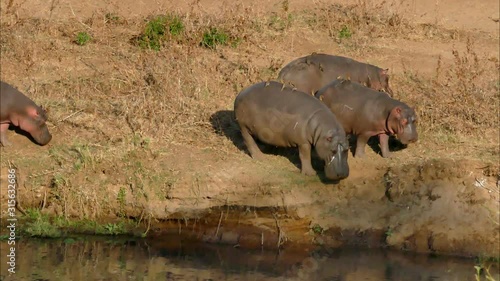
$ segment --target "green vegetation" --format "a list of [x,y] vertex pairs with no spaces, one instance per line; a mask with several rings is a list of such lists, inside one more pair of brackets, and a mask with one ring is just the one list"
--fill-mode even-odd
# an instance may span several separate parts
[[53,217],[46,214],[42,214],[38,209],[26,209],[26,216],[21,219],[24,221],[24,226],[22,229],[22,234],[31,237],[52,238],[63,237],[66,233],[79,234],[102,235],[129,235],[134,233],[138,226],[133,221],[127,220],[119,220],[114,223],[101,223],[91,220],[86,219],[80,220],[70,220],[60,216]]
[[82,46],[86,44],[91,40],[91,36],[86,32],[79,32],[76,37],[76,38],[74,42],[79,45]]
[[[500,266],[500,262],[499,257],[487,257],[481,256],[476,258],[476,264],[474,267],[476,272],[475,273],[475,280],[478,281],[484,280],[489,281],[497,281],[492,275],[490,272],[490,269],[493,264],[496,264],[496,266]],[[480,278],[483,274],[485,278],[485,279]]]
[[174,16],[169,23],[169,28],[170,34],[172,34],[174,36],[179,36],[184,30],[184,25],[182,21],[179,17],[175,16]]
[[324,230],[320,225],[316,224],[311,228],[315,234],[322,234]]
[[203,33],[202,40],[200,43],[201,46],[208,48],[212,48],[212,49],[216,47],[216,45],[227,45],[229,40],[229,35],[224,31],[214,27],[212,27]]
[[352,33],[348,26],[343,26],[341,30],[339,32],[339,38],[342,39],[346,39],[351,38],[352,34]]
[[8,240],[9,236],[10,235],[5,234],[7,235],[0,235],[0,241],[3,241]]
[[105,18],[106,22],[110,22],[114,23],[119,21],[120,17],[112,13],[107,13],[105,16]]
[[27,209],[26,212],[26,217],[28,221],[23,229],[23,233],[31,237],[40,237],[51,238],[60,237],[62,233],[60,229],[56,226],[51,223],[48,215],[41,214],[38,210],[32,209]]
[[138,41],[138,45],[142,48],[147,48],[152,49],[157,51],[161,49],[163,43],[167,38],[168,34],[172,37],[177,37],[181,35],[185,28],[181,18],[177,16],[173,15],[162,15],[154,18],[149,21],[146,25],[143,33],[139,36]]
[[126,199],[126,191],[124,187],[120,187],[117,197],[117,200],[120,206],[119,214],[120,216],[124,216],[124,210]]
[[392,228],[389,227],[386,231],[385,233],[387,237],[390,237],[393,233],[393,232]]

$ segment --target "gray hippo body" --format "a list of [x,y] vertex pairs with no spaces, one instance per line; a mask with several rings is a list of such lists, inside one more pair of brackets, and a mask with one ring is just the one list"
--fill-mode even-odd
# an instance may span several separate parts
[[330,82],[340,77],[364,84],[368,87],[378,91],[384,90],[389,96],[393,96],[393,92],[389,86],[389,80],[388,69],[383,69],[374,65],[360,62],[347,57],[318,53],[313,54],[295,59],[282,68],[278,76],[278,81],[287,84],[291,84],[299,90],[312,95],[318,90]]
[[365,157],[365,146],[369,138],[373,136],[378,136],[380,144],[382,156],[385,158],[391,156],[388,145],[389,135],[396,135],[403,144],[409,144],[418,140],[418,135],[416,127],[417,120],[417,116],[413,108],[404,103],[397,100],[393,99],[384,93],[376,91],[358,83],[344,79],[336,79],[316,92],[315,97],[323,101],[337,117],[347,134],[351,134],[357,136],[357,143],[354,157]]
[[37,143],[43,146],[49,143],[52,137],[46,124],[47,116],[45,110],[37,105],[29,98],[12,86],[0,80],[0,141],[3,146],[9,146],[13,144],[7,139],[6,133],[11,123],[16,126],[29,133]]
[[306,175],[316,175],[311,163],[311,148],[314,147],[319,157],[325,161],[325,174],[327,178],[334,180],[345,179],[349,174],[349,169],[347,161],[348,153],[348,143],[346,135],[341,125],[333,114],[322,102],[311,96],[293,89],[275,81],[257,83],[241,91],[235,99],[234,108],[235,117],[238,123],[245,143],[252,157],[256,159],[262,159],[263,155],[253,138],[254,136],[265,143],[280,147],[298,147],[301,164],[301,172]]

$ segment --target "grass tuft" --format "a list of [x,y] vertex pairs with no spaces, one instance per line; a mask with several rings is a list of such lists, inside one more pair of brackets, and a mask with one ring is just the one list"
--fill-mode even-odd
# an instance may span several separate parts
[[215,49],[217,45],[227,45],[229,41],[229,35],[223,30],[219,29],[215,27],[210,27],[208,30],[203,33],[201,42],[200,43],[201,46],[212,49]]
[[147,22],[143,32],[137,39],[137,43],[141,48],[154,50],[159,51],[163,45],[165,41],[169,38],[175,38],[181,36],[185,28],[184,24],[182,20],[179,16],[175,15],[161,15],[154,18]]
[[87,32],[78,32],[74,41],[76,44],[81,46],[85,45],[89,42],[90,42],[92,38],[91,37]]

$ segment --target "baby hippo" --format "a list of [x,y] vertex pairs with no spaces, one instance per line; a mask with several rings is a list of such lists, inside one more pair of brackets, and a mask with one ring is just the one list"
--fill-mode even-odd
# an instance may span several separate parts
[[377,91],[385,91],[389,96],[393,96],[393,92],[389,85],[389,78],[388,69],[384,69],[374,65],[357,61],[348,57],[319,53],[314,53],[294,60],[283,67],[278,75],[278,80],[286,84],[292,84],[299,90],[313,95],[318,90],[339,77],[351,80],[363,84]]
[[351,134],[357,136],[357,143],[354,157],[365,157],[365,146],[369,138],[373,136],[378,136],[382,155],[385,159],[391,156],[388,145],[389,135],[395,135],[404,145],[418,141],[418,136],[416,127],[417,123],[417,117],[414,109],[410,107],[406,104],[390,97],[386,94],[366,87],[356,82],[344,79],[336,79],[316,92],[315,96],[324,102],[336,116],[342,125],[347,134]]
[[51,141],[52,137],[46,124],[47,117],[46,112],[44,109],[38,106],[29,98],[12,86],[0,80],[0,141],[4,147],[12,145],[12,144],[7,138],[6,134],[10,124],[12,124],[31,134],[31,135],[36,142],[42,146],[47,144]]
[[268,144],[281,147],[298,147],[301,164],[301,172],[306,175],[315,175],[316,173],[311,164],[311,150],[313,145],[319,157],[325,161],[324,171],[327,178],[333,180],[340,180],[348,177],[349,169],[347,160],[348,154],[348,142],[345,132],[333,113],[322,102],[310,95],[293,89],[275,81],[257,83],[248,87],[240,92],[235,99],[234,106],[235,117],[239,125],[244,142],[253,159],[262,159],[263,155],[253,138],[254,137]]

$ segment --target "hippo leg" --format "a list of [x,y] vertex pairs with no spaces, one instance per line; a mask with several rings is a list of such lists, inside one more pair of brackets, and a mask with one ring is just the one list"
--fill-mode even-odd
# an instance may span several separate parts
[[355,153],[354,157],[357,158],[364,158],[365,156],[365,147],[370,136],[361,134],[357,136],[357,140]]
[[258,160],[262,160],[264,157],[264,155],[259,148],[256,143],[252,136],[250,134],[247,128],[243,126],[241,129],[242,136],[244,140],[244,142],[252,158]]
[[382,157],[386,158],[390,158],[392,155],[393,154],[389,151],[389,147],[388,143],[389,139],[389,135],[385,134],[378,134],[380,146]]
[[7,138],[7,131],[9,127],[10,123],[6,123],[4,124],[0,124],[0,140],[1,144],[5,147],[7,146],[11,146],[12,144]]
[[311,145],[308,143],[299,146],[299,155],[301,162],[301,173],[308,176],[313,176],[317,174],[315,170],[313,168],[311,164]]

